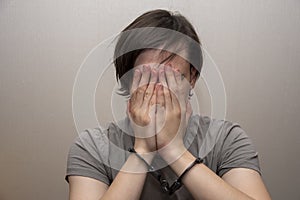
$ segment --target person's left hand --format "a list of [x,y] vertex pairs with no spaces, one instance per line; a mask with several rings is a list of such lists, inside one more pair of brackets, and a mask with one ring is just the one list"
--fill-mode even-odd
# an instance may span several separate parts
[[174,71],[170,66],[165,66],[164,69],[159,69],[159,79],[160,85],[157,91],[157,100],[156,123],[156,134],[157,148],[159,153],[164,157],[172,158],[180,156],[186,149],[184,146],[183,139],[188,123],[188,121],[192,113],[191,105],[188,99],[188,93],[191,86],[190,85],[189,81],[185,79],[179,71]]

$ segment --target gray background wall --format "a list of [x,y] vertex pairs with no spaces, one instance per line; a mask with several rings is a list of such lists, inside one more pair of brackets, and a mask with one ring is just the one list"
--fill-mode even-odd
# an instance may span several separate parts
[[[299,169],[300,137],[300,86],[300,0],[256,0],[248,1],[244,0],[176,1],[141,1],[137,0],[127,1],[107,1],[53,0],[49,1],[27,0],[0,0],[0,126],[1,130],[0,149],[0,200],[25,199],[68,199],[68,186],[64,179],[67,154],[70,145],[77,134],[73,123],[71,102],[72,88],[77,70],[88,52],[102,40],[118,32],[137,16],[147,10],[157,8],[167,8],[179,11],[190,19],[195,26],[205,47],[219,67],[225,83],[227,95],[227,119],[240,123],[254,142],[259,153],[264,179],[273,199],[300,199],[299,187],[300,183]],[[112,116],[100,114],[107,113],[107,107],[101,98],[97,98],[97,114],[103,122],[109,121]],[[204,107],[203,112],[210,111]],[[108,87],[106,93],[110,93]]]

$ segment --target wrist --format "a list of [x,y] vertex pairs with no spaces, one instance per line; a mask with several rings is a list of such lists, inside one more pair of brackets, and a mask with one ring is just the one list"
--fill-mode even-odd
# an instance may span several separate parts
[[137,138],[136,137],[135,142],[133,147],[137,154],[138,154],[144,158],[149,164],[151,163],[156,153],[155,148],[154,150],[148,147],[150,146],[142,139]]
[[184,142],[176,142],[178,143],[172,142],[172,144],[169,144],[165,146],[158,150],[159,155],[169,164],[173,163],[174,162],[180,158],[186,151],[188,151],[185,147],[183,143]]
[[138,153],[143,154],[151,153],[156,151],[156,149],[151,148],[147,141],[146,140],[146,139],[139,138],[135,138],[134,147],[134,148]]
[[152,152],[150,153],[139,153],[139,152],[134,149],[136,148],[129,148],[128,151],[135,155],[139,160],[143,162],[146,167],[147,167],[149,171],[153,171],[154,169],[151,165],[153,159],[155,155],[156,154]]
[[180,176],[189,165],[195,161],[196,157],[193,156],[189,151],[185,151],[180,157],[170,164],[170,166],[177,175]]

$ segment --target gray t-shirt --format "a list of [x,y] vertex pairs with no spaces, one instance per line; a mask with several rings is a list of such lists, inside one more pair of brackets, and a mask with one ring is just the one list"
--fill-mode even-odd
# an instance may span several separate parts
[[[187,130],[184,139],[184,143],[188,150],[196,157],[204,158],[204,164],[213,171],[220,177],[233,168],[249,168],[255,170],[260,173],[258,155],[251,141],[248,137],[245,132],[238,124],[223,120],[212,119],[208,117],[199,115],[193,115],[189,121]],[[70,148],[68,156],[66,175],[65,179],[68,181],[68,176],[72,175],[83,176],[93,178],[110,185],[114,179],[129,155],[128,148],[133,146],[134,142],[134,137],[127,133],[132,133],[128,117],[116,123],[110,123],[107,129],[103,130],[97,128],[84,130],[74,141]],[[140,199],[176,199],[180,200],[193,198],[187,189],[184,185],[172,195],[170,196],[162,191],[159,183],[153,176],[148,173]],[[177,177],[170,167],[157,155],[152,164],[156,168],[163,166],[161,173],[171,185]]]

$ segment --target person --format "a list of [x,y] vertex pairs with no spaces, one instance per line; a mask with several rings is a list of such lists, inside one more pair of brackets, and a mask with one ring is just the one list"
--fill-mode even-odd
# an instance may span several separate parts
[[[251,141],[245,132],[238,124],[223,120],[213,119],[193,113],[190,101],[192,95],[191,91],[200,75],[203,59],[201,48],[198,48],[201,44],[195,30],[189,21],[182,15],[165,10],[159,9],[146,12],[137,18],[122,31],[115,48],[114,59],[117,79],[121,84],[120,95],[128,96],[127,111],[127,117],[120,124],[112,123],[104,130],[97,128],[84,130],[74,141],[70,148],[65,179],[69,184],[69,200],[128,199],[210,199],[214,200],[235,199],[271,199],[261,177],[258,155]],[[213,147],[204,157],[199,157],[204,141]],[[123,153],[117,153],[113,146],[124,149]],[[138,32],[129,32],[136,29]],[[94,153],[99,154],[98,158]]]

